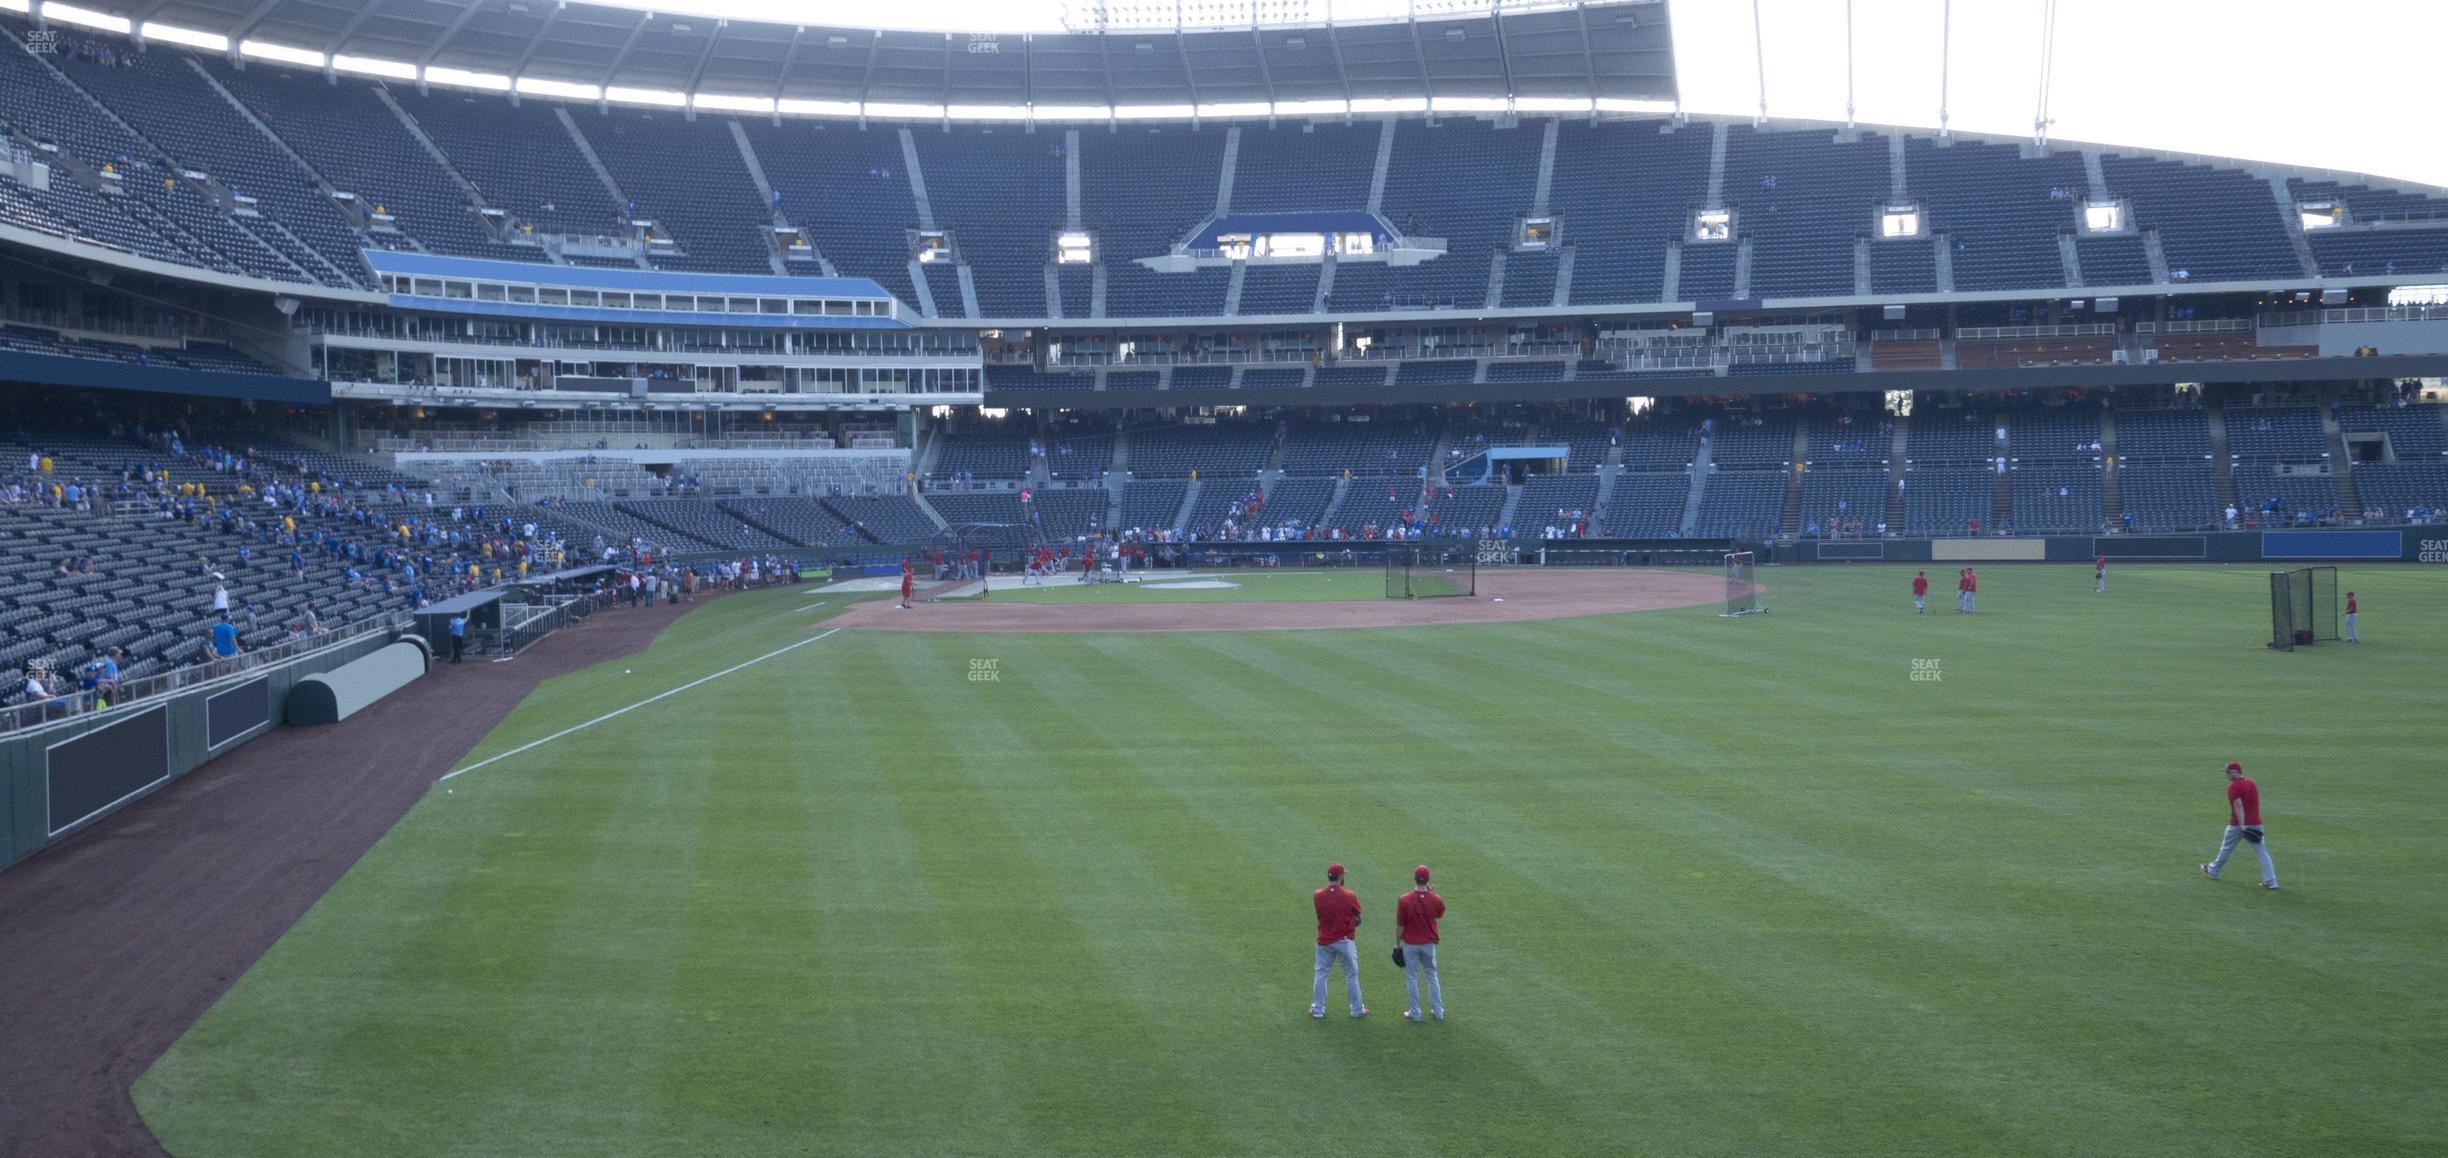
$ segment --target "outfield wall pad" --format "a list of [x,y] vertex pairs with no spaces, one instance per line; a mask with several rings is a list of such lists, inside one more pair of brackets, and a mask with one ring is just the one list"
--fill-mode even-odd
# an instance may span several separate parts
[[345,719],[428,673],[431,658],[426,648],[410,641],[391,643],[372,654],[329,671],[300,679],[290,690],[285,706],[291,724],[333,724]]
[[[2392,561],[2448,565],[2448,526],[2410,526],[2390,528],[2326,528],[2146,535],[2051,536],[2006,536],[1976,539],[1803,540],[1776,544],[1769,555],[1775,563],[1990,561],[2036,561],[2087,564],[2100,554],[2117,563],[2193,562],[2232,563],[2331,561]],[[1596,541],[1576,540],[1573,547],[1586,550],[1599,546]]]
[[1938,539],[1931,542],[1931,561],[2042,561],[2047,558],[2046,540],[2038,538],[1987,538],[1983,539]]
[[280,709],[295,684],[315,673],[347,665],[391,644],[386,634],[372,634],[262,669],[0,736],[0,869],[16,862],[186,774],[282,722]]

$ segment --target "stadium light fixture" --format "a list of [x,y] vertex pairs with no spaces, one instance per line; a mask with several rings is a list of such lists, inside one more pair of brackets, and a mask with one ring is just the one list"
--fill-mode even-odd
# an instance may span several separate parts
[[334,71],[409,81],[416,80],[417,71],[414,65],[408,62],[369,57],[336,54],[330,58],[330,66]]
[[143,37],[149,41],[158,41],[202,49],[213,52],[227,52],[229,45],[228,37],[222,35],[156,22],[147,21],[140,26]]
[[42,14],[47,19],[69,24],[126,34],[132,30],[130,21],[122,17],[55,2],[47,2],[42,5]]
[[[600,90],[594,85],[521,76],[515,81],[515,90],[522,95],[533,95],[577,100],[594,101],[600,99]],[[339,67],[335,57],[335,68]]]
[[611,102],[659,107],[678,108],[687,107],[688,95],[677,91],[648,89],[617,86],[607,86],[603,91],[603,99]]
[[504,75],[477,73],[460,69],[436,66],[429,66],[423,70],[422,76],[425,83],[490,91],[507,92],[510,88],[510,78]]
[[324,67],[325,58],[322,52],[250,39],[240,42],[239,49],[241,56],[317,69]]

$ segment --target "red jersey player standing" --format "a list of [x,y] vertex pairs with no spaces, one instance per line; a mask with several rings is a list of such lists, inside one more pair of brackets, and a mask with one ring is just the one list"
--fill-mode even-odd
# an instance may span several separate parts
[[1912,582],[1911,586],[1916,614],[1925,614],[1925,600],[1929,584],[1926,575],[1926,571],[1917,572]]
[[1437,921],[1444,915],[1446,907],[1441,897],[1429,887],[1430,870],[1425,864],[1415,867],[1415,890],[1403,894],[1397,904],[1397,921],[1404,960],[1409,1007],[1404,1017],[1415,1024],[1422,1020],[1421,983],[1424,973],[1428,996],[1427,1011],[1440,1023],[1444,1015],[1436,957],[1439,939]]
[[900,599],[898,609],[909,609],[913,585],[912,567],[909,558],[905,556],[901,562],[900,575]]
[[2104,593],[2105,587],[2105,568],[2106,562],[2104,554],[2095,556],[2095,593]]
[[2350,591],[2347,595],[2344,619],[2344,641],[2351,644],[2359,642],[2356,630],[2358,603],[2355,593]]
[[2239,839],[2250,843],[2259,860],[2265,889],[2274,891],[2279,888],[2270,854],[2266,846],[2258,804],[2257,784],[2243,775],[2240,763],[2231,762],[2226,765],[2228,820],[2220,847],[2213,861],[2200,866],[2201,871],[2212,880],[2218,880],[2222,869]]
[[1313,892],[1313,904],[1317,919],[1317,930],[1313,992],[1308,1015],[1323,1019],[1331,971],[1336,962],[1342,963],[1350,1018],[1363,1018],[1368,1012],[1362,1000],[1356,945],[1353,938],[1361,921],[1362,904],[1354,893],[1343,886],[1344,866],[1338,862],[1327,867],[1328,885]]

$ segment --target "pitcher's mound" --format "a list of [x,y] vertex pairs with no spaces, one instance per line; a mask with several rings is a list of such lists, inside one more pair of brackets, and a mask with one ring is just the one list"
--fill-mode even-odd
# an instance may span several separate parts
[[[1082,632],[1311,630],[1536,620],[1657,610],[1720,603],[1724,593],[1723,577],[1715,572],[1626,568],[1524,569],[1479,571],[1475,596],[1384,600],[1174,603],[1123,605],[1046,604],[975,601],[927,603],[910,612],[896,614],[882,601],[859,604],[831,622],[850,630],[970,632],[1055,631]],[[1235,586],[1218,580],[1190,580],[1178,585],[1200,587]]]

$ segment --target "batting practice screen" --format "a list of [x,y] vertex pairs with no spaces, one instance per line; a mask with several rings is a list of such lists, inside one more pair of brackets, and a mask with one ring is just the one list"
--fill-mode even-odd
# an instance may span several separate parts
[[2286,650],[2324,640],[2340,640],[2335,566],[2317,566],[2270,573],[2272,626],[2269,647]]
[[1475,573],[1478,554],[1475,543],[1457,543],[1446,545],[1405,544],[1389,545],[1385,554],[1386,597],[1390,599],[1475,596]]
[[1766,610],[1758,603],[1758,591],[1754,573],[1754,555],[1749,552],[1737,552],[1724,555],[1724,575],[1725,585],[1723,618],[1760,612]]

